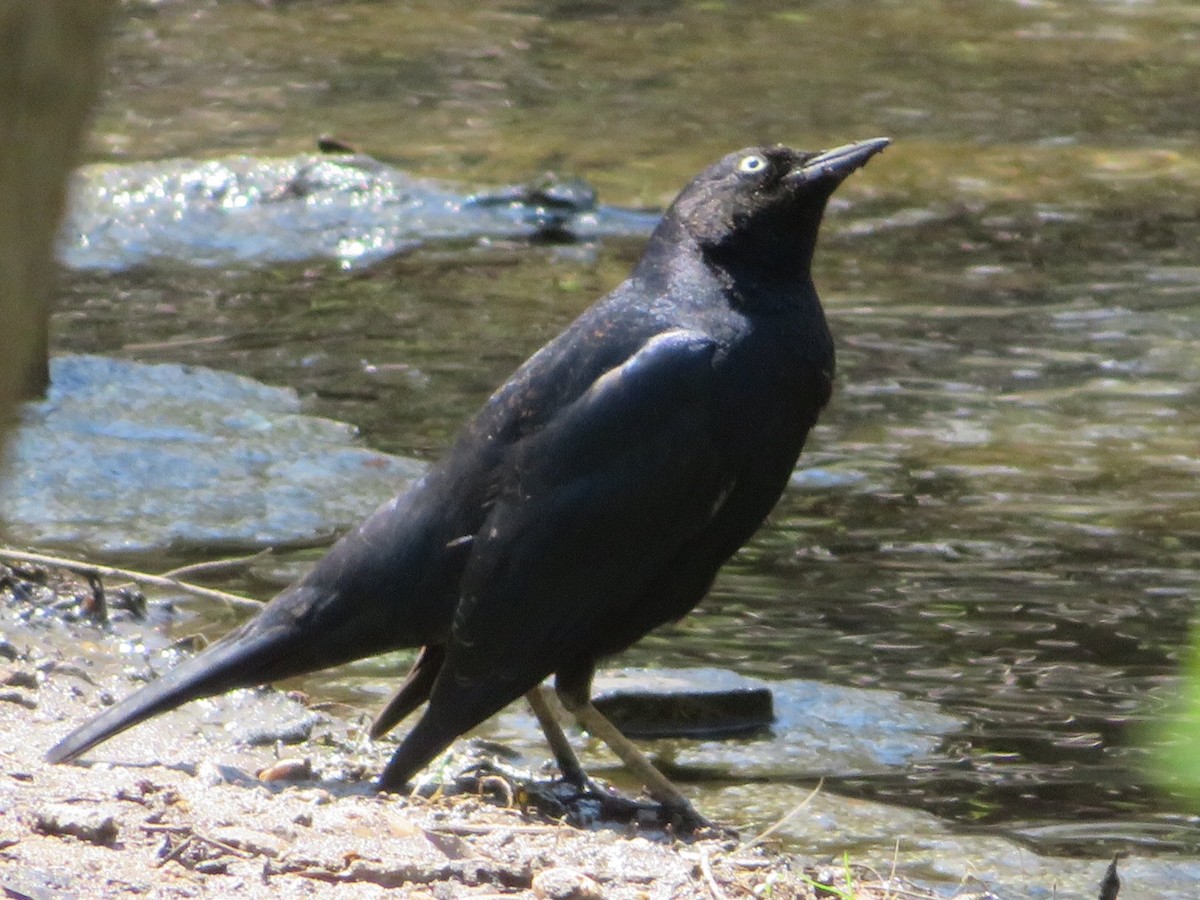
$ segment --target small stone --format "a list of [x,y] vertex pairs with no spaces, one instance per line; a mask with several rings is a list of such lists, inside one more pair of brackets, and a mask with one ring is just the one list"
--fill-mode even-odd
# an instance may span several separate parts
[[260,781],[267,782],[309,780],[313,775],[311,760],[307,758],[289,758],[280,760],[258,772],[257,776]]
[[53,872],[39,869],[29,866],[19,866],[9,865],[0,870],[0,896],[7,898],[31,898],[31,900],[55,900],[76,895],[72,891],[74,879],[60,868]]
[[246,785],[254,782],[250,775],[237,767],[217,763],[211,760],[207,759],[200,762],[196,770],[195,776],[205,785],[211,787],[221,784],[235,784]]
[[77,808],[67,804],[54,804],[37,811],[32,829],[45,835],[56,836],[68,835],[97,845],[110,846],[115,842],[119,830],[113,816],[98,810]]
[[604,894],[599,884],[585,873],[569,867],[554,867],[542,871],[533,878],[531,885],[535,895],[542,900],[603,900]]
[[56,676],[67,676],[79,679],[94,686],[96,683],[89,673],[82,667],[78,665],[51,660],[38,665],[38,670],[48,676],[52,674]]
[[39,706],[37,699],[21,689],[11,689],[9,690],[0,691],[0,702],[14,703],[28,709],[35,709]]
[[300,715],[281,721],[266,722],[250,721],[232,731],[230,736],[238,743],[253,746],[272,745],[278,743],[290,745],[302,743],[310,738],[313,727],[321,720],[318,715],[305,712]]
[[344,872],[340,873],[339,880],[352,883],[359,882],[369,883],[387,889],[401,888],[421,877],[421,871],[418,865],[414,863],[362,858],[352,859]]
[[14,666],[0,670],[0,685],[12,687],[36,689],[39,685],[37,672]]

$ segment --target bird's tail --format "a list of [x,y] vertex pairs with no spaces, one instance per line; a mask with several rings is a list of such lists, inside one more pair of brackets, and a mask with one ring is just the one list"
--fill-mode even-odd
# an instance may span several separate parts
[[189,701],[333,666],[378,651],[376,636],[364,632],[364,622],[351,614],[323,631],[293,615],[299,598],[291,591],[275,600],[257,617],[217,642],[195,657],[189,659],[69,734],[46,753],[46,760],[57,763],[72,760],[103,741],[151,717],[173,709]]

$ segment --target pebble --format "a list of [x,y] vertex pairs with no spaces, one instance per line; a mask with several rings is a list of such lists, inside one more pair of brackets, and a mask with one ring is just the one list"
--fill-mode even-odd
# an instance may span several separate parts
[[38,685],[38,677],[36,671],[14,666],[0,669],[0,685],[14,687],[36,689]]
[[292,745],[302,743],[310,738],[313,727],[321,720],[318,715],[303,711],[300,715],[283,721],[259,722],[252,722],[232,730],[231,735],[236,742],[251,746],[271,745],[280,743]]
[[79,808],[66,804],[51,804],[37,811],[33,827],[35,831],[46,835],[55,836],[69,835],[94,844],[109,846],[115,843],[118,832],[117,826],[113,816],[100,810]]
[[240,784],[245,785],[254,781],[249,774],[234,766],[222,764],[206,759],[197,766],[195,777],[207,786],[211,787],[221,784]]
[[301,781],[310,779],[313,773],[311,760],[307,758],[288,758],[282,759],[258,772],[257,776],[259,780],[264,782],[293,781]]
[[37,699],[21,689],[9,689],[11,690],[0,691],[0,702],[5,702],[14,703],[28,709],[35,709],[39,706]]
[[533,878],[531,885],[535,895],[540,900],[603,900],[604,894],[599,884],[582,871],[567,867],[554,867],[542,871]]

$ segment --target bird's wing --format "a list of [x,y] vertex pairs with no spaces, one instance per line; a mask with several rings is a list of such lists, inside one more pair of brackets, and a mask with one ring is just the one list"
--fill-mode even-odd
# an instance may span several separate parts
[[679,548],[706,525],[728,488],[729,466],[715,438],[715,367],[721,348],[703,333],[679,329],[655,335],[624,363],[600,376],[589,389],[542,427],[515,444],[503,468],[493,507],[476,538],[463,578],[449,652],[450,671],[462,683],[499,675],[521,679],[534,675],[530,666],[553,672],[553,657],[583,652],[598,633],[612,634],[643,614],[628,609]]

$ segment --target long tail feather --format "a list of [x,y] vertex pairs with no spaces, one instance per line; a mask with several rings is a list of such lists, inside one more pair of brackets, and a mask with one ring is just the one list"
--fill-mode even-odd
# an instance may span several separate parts
[[57,763],[74,759],[101,742],[147,719],[180,706],[189,701],[218,694],[235,688],[252,686],[271,679],[272,661],[278,660],[280,652],[286,652],[287,636],[265,634],[237,640],[228,639],[213,645],[197,657],[187,660],[124,700],[73,731],[47,752],[46,760]]

